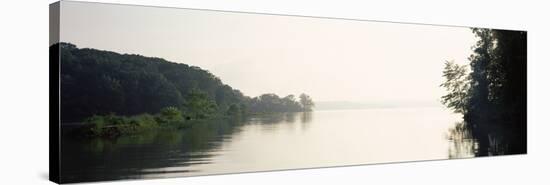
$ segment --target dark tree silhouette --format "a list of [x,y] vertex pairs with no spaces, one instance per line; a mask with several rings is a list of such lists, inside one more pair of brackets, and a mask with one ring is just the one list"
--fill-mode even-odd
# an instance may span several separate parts
[[447,79],[443,84],[439,85],[443,87],[450,93],[441,97],[441,102],[451,108],[457,113],[466,114],[468,105],[470,90],[470,84],[468,79],[466,66],[461,66],[456,64],[452,61],[446,61],[444,70],[442,75]]
[[465,126],[471,134],[478,142],[480,146],[476,155],[513,154],[526,153],[527,123],[527,33],[522,31],[514,31],[476,28],[472,30],[475,35],[479,39],[473,48],[474,53],[469,57],[470,63],[470,73],[465,75],[466,66],[460,66],[447,61],[444,71],[445,82],[441,85],[447,89],[448,94],[442,97],[442,103],[464,115]]

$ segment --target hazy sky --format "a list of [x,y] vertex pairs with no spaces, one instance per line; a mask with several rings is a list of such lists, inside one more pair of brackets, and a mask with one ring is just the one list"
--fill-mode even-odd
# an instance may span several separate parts
[[90,48],[165,58],[170,61],[195,65],[210,71],[224,82],[250,96],[271,92],[281,95],[307,93],[316,101],[396,102],[417,102],[437,104],[444,90],[438,86],[443,81],[442,72],[445,60],[454,60],[460,63],[466,63],[475,39],[469,28],[358,21],[222,12],[150,7],[83,3],[79,2],[62,2],[61,13],[61,41],[74,43],[81,48]]

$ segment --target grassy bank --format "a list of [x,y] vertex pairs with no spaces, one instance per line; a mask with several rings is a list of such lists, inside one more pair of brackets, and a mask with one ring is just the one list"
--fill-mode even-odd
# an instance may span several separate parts
[[286,114],[290,112],[266,112],[244,113],[239,110],[234,110],[231,108],[224,114],[186,114],[182,111],[174,107],[165,107],[157,114],[142,114],[130,116],[125,116],[112,114],[99,116],[98,115],[87,118],[81,122],[84,124],[67,132],[72,136],[82,138],[96,138],[100,137],[105,138],[115,138],[119,136],[137,134],[147,131],[168,129],[172,130],[187,129],[200,125],[213,122],[220,123],[237,123],[250,116],[258,116],[263,117],[273,115]]
[[131,116],[122,116],[113,114],[101,116],[93,116],[88,118],[83,121],[85,123],[79,128],[74,130],[71,134],[78,137],[85,137],[89,138],[94,137],[101,137],[112,138],[124,135],[136,134],[145,131],[156,129],[182,129],[190,127],[205,120],[214,119],[229,119],[235,116],[218,116],[214,115],[205,118],[195,119],[187,116],[183,116],[182,112],[178,109],[173,107],[168,107],[161,110],[160,113],[154,115],[148,114],[143,114]]

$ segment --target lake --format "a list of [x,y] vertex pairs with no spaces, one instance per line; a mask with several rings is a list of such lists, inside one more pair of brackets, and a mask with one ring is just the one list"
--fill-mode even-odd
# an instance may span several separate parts
[[292,169],[384,163],[469,157],[475,156],[472,149],[476,143],[460,134],[450,135],[450,129],[462,121],[462,115],[455,114],[443,107],[409,107],[407,108],[388,108],[353,110],[327,110],[304,113],[291,113],[252,117],[239,121],[213,121],[184,130],[153,131],[132,136],[123,136],[116,139],[96,139],[80,140],[64,137],[62,141],[61,164],[61,179],[66,182],[171,177]]

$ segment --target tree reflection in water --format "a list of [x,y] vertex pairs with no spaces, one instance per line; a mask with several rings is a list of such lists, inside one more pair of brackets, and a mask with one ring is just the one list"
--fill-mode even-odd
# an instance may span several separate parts
[[469,124],[465,122],[458,122],[454,127],[450,129],[447,138],[450,142],[449,154],[449,158],[462,158],[484,156],[509,155],[512,154],[522,154],[526,153],[526,134],[511,126],[505,124],[487,123],[475,125],[476,124]]

